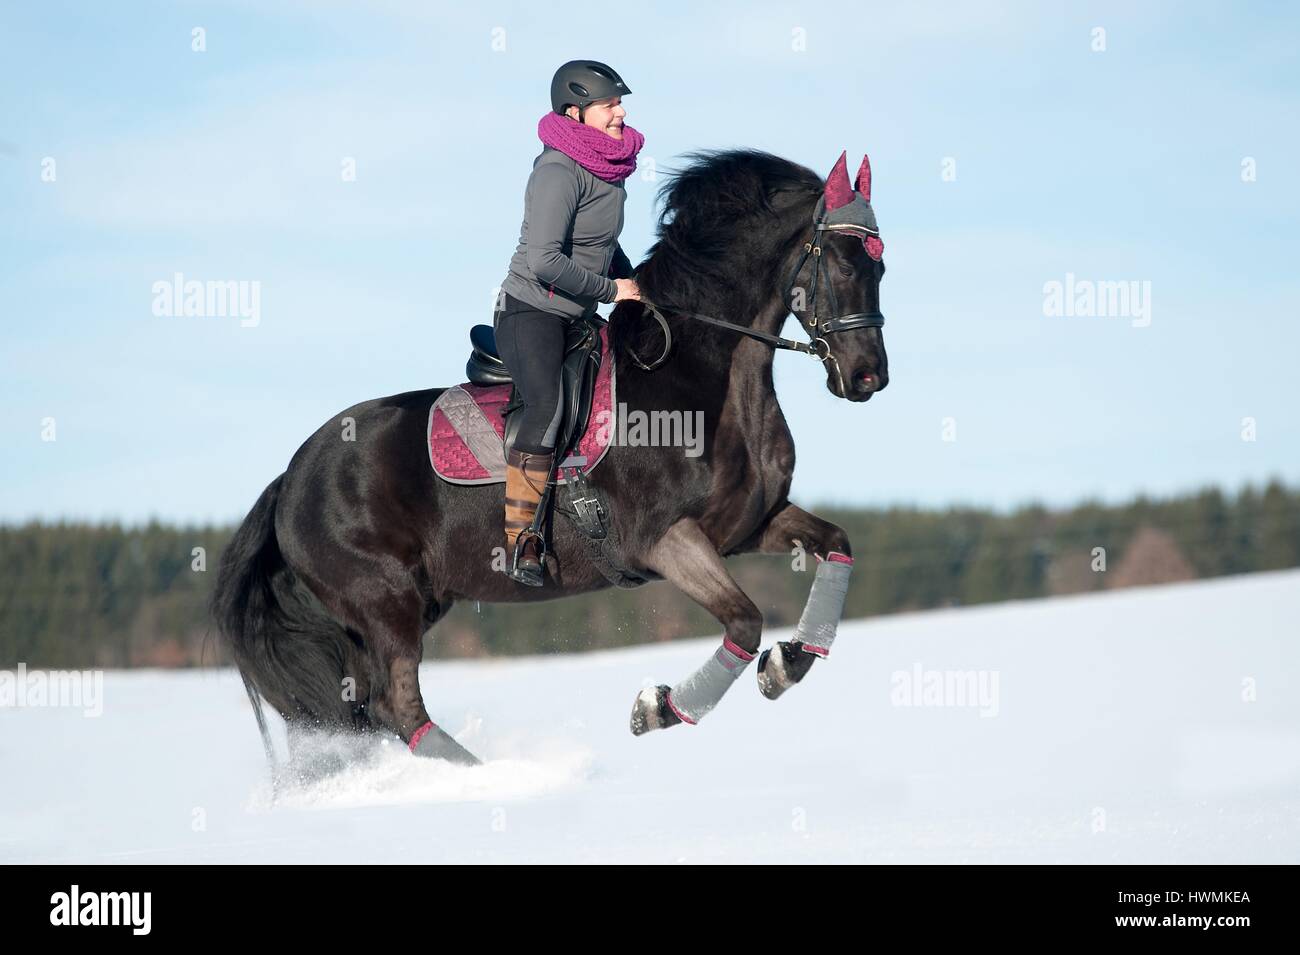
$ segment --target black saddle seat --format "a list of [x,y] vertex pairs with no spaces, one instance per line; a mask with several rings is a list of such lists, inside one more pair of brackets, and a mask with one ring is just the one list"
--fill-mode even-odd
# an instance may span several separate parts
[[495,339],[495,332],[492,326],[480,324],[472,327],[470,333],[471,344],[474,351],[480,353],[484,358],[501,362]]
[[497,351],[494,329],[490,326],[480,324],[472,327],[470,333],[472,349],[466,368],[466,374],[470,382],[482,385],[493,385],[511,383],[511,377]]

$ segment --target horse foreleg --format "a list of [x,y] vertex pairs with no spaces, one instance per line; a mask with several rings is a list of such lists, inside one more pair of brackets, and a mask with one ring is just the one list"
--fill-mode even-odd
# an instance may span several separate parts
[[760,690],[768,699],[775,699],[804,677],[816,659],[828,656],[841,618],[853,561],[847,535],[843,529],[786,501],[756,536],[754,550],[764,553],[789,554],[796,545],[816,557],[818,565],[810,593],[792,640],[779,642],[760,656],[757,674]]
[[700,668],[670,688],[666,684],[644,690],[637,696],[630,727],[635,735],[685,722],[693,724],[713,709],[755,655],[761,642],[762,615],[755,604],[747,597],[728,572],[715,547],[693,519],[682,519],[672,526],[647,554],[647,565],[712,614],[724,626],[722,644]]

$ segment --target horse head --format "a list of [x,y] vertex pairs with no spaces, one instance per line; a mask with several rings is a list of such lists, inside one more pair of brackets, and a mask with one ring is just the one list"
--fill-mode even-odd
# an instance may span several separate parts
[[828,388],[834,395],[853,401],[865,401],[888,385],[888,363],[883,338],[883,316],[880,311],[880,284],[884,274],[883,246],[871,204],[871,168],[865,154],[853,183],[848,180],[845,150],[834,165],[813,213],[812,239],[794,251],[795,260],[787,290],[790,309],[817,344],[826,367]]

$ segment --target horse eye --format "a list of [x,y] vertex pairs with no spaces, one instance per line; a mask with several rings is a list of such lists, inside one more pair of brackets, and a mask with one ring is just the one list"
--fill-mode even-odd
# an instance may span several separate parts
[[852,277],[854,273],[854,270],[852,266],[846,262],[841,262],[839,266],[839,270],[842,275],[846,277]]

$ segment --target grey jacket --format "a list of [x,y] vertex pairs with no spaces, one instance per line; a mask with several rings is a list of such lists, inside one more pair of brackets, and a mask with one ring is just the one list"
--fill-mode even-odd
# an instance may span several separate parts
[[613,303],[617,290],[613,278],[630,278],[634,270],[617,241],[624,223],[625,183],[611,183],[600,179],[562,152],[547,146],[535,160],[525,191],[525,207],[518,245],[501,288],[515,298],[541,310],[568,316],[591,315],[599,303]]

